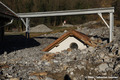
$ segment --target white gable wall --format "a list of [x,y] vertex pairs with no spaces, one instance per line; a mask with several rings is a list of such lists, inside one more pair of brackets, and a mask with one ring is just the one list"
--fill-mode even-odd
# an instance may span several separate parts
[[69,48],[70,48],[70,44],[72,43],[76,43],[78,45],[78,49],[80,49],[81,50],[86,48],[86,45],[85,45],[80,41],[73,37],[69,37],[63,41],[57,46],[50,50],[49,52],[62,52],[60,51],[65,50]]

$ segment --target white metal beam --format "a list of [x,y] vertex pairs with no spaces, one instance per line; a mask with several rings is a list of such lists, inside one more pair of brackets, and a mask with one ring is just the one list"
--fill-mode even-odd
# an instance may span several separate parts
[[87,14],[92,14],[105,13],[110,13],[114,12],[114,7],[111,7],[107,8],[100,8],[88,9],[74,10],[70,10],[60,11],[56,11],[42,12],[38,12],[24,13],[18,13],[19,17],[23,18],[36,17],[41,17],[54,16],[60,16],[73,15]]
[[22,21],[25,26],[26,26],[26,23],[22,17],[21,19]]
[[98,14],[101,18],[108,28],[110,28],[110,27],[103,17],[102,14],[103,13],[98,13]]

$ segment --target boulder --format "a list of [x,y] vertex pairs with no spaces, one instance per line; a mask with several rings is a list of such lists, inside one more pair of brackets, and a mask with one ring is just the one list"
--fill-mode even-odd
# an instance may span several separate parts
[[103,63],[98,66],[99,70],[99,72],[105,72],[108,67],[109,67],[107,63]]
[[56,80],[49,77],[45,77],[45,79],[43,80]]
[[117,64],[114,69],[115,73],[116,72],[120,70],[120,64]]

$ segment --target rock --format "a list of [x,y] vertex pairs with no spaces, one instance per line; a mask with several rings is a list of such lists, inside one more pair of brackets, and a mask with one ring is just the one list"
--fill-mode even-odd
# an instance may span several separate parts
[[57,60],[53,60],[54,63],[58,63],[58,61]]
[[50,66],[50,62],[45,61],[44,65],[49,66]]
[[108,56],[113,57],[114,57],[114,54],[110,53],[109,52]]
[[43,80],[56,80],[49,77],[45,77],[45,79]]
[[118,44],[114,44],[113,48],[118,47],[120,46]]
[[85,66],[79,65],[77,65],[77,68],[80,69],[78,70],[85,69]]
[[108,67],[108,64],[107,63],[103,63],[98,66],[99,70],[99,72],[105,72]]
[[78,80],[75,76],[73,79],[74,80]]
[[120,47],[118,51],[119,57],[120,55]]
[[107,40],[103,40],[105,41],[103,41],[101,42],[105,44],[109,42]]
[[32,80],[39,80],[38,77],[34,76],[29,76],[29,79]]
[[103,58],[105,57],[105,53],[101,53],[99,54],[100,58],[104,59]]
[[98,66],[97,68],[94,69],[97,73],[99,70]]
[[69,74],[73,76],[75,74],[73,72],[69,72],[71,73]]
[[42,61],[40,61],[39,60],[38,65],[41,65]]
[[108,65],[111,69],[112,68],[114,67],[114,63],[108,63]]
[[67,71],[69,73],[74,71],[74,68],[68,68]]
[[107,68],[106,71],[110,71],[113,72],[113,68]]
[[64,33],[69,32],[66,30],[64,30]]
[[81,66],[82,64],[83,66],[87,64],[85,62],[81,62]]
[[63,70],[67,70],[69,67],[68,65],[63,65]]
[[89,47],[88,50],[89,51],[92,53],[95,51],[95,48],[91,47]]
[[112,62],[112,58],[108,56],[105,56],[104,59],[105,62]]
[[117,64],[115,67],[114,71],[115,69],[115,73],[116,72],[120,70],[120,64]]
[[105,76],[108,74],[106,72],[102,72],[102,75]]
[[7,52],[5,50],[4,55],[7,55]]
[[92,40],[97,40],[93,37],[89,38]]

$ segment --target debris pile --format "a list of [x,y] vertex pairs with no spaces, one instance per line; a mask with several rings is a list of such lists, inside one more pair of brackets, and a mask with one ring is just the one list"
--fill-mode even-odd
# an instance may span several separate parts
[[[5,52],[4,54],[0,55],[0,79],[7,80],[7,79],[14,80],[83,80],[89,76],[99,76],[104,77],[102,76],[119,77],[120,75],[120,49],[119,44],[120,46],[119,40],[120,42],[119,31],[119,27],[118,30],[116,28],[116,35],[114,41],[110,42],[112,43],[107,43],[107,39],[103,40],[101,38],[97,38],[91,37],[92,40],[97,43],[99,42],[95,48],[91,47],[87,47],[87,48],[82,50],[70,49],[64,50],[61,52],[53,53],[43,52],[38,49],[39,48],[43,46],[44,48],[45,46],[43,45],[38,47],[27,48],[20,50],[12,52],[8,54]],[[46,41],[47,43],[47,38],[42,38],[43,40],[43,44],[45,44]],[[95,30],[91,29],[88,32],[89,33],[93,31],[93,33],[95,33]],[[102,31],[103,28],[100,28],[99,31],[96,31],[97,32]],[[85,30],[84,27],[81,31]],[[104,33],[105,29],[104,29],[103,33],[100,34],[100,35]],[[51,36],[52,36],[52,34],[48,34]],[[56,35],[55,37],[59,35],[53,34]],[[46,35],[47,37],[49,36],[47,35]],[[87,28],[86,31],[87,32]]]
[[39,24],[41,25],[38,25],[34,27],[30,28],[30,32],[51,32],[52,30],[45,25],[43,24]]
[[[107,44],[106,45],[101,43],[101,45],[95,48],[91,47],[86,48],[88,49],[80,50],[70,50],[70,49],[62,51],[61,53],[53,53],[37,52],[34,54],[29,54],[23,55],[18,57],[19,54],[16,53],[12,54],[5,54],[1,55],[0,60],[1,58],[0,67],[0,73],[2,77],[1,78],[7,79],[11,79],[16,78],[19,80],[27,80],[31,79],[36,80],[64,80],[65,76],[66,76],[73,80],[81,80],[85,78],[87,76],[119,76],[120,72],[119,66],[120,66],[119,60],[120,58],[120,52],[118,44],[114,44],[114,41],[113,43]],[[16,56],[13,58],[11,57]],[[58,78],[59,77],[61,78]]]
[[89,22],[79,25],[80,27],[89,26],[87,27],[92,26],[99,23],[100,22],[94,21],[89,21]]

